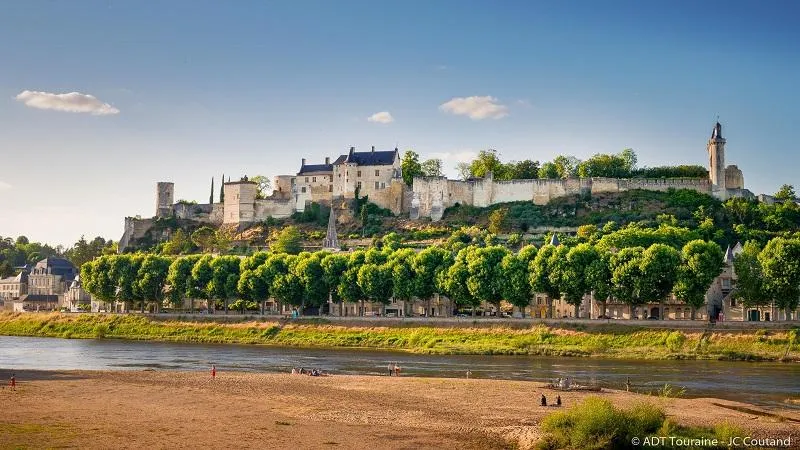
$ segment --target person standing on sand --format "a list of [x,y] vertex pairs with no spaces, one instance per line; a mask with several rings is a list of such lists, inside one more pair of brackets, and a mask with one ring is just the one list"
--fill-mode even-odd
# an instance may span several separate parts
[[12,373],[11,377],[10,378],[10,386],[12,391],[15,391],[16,389],[16,380],[15,373]]
[[562,405],[562,401],[560,395],[558,395],[556,401],[556,406],[560,406],[559,407]]
[[471,371],[468,369],[466,373],[466,377],[468,380],[471,376]]
[[396,363],[395,362],[394,368],[395,376],[398,377],[400,376],[400,366]]
[[388,375],[391,377],[394,371],[394,365],[391,363],[389,363],[388,366]]
[[214,379],[215,379],[216,374],[216,370],[215,365],[212,365],[211,372],[212,381]]
[[542,394],[541,399],[541,406],[547,406],[547,400],[544,394]]

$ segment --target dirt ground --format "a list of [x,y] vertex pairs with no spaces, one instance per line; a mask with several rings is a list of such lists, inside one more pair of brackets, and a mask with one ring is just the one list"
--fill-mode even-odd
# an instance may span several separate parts
[[[538,422],[555,408],[538,405],[542,392],[554,401],[555,393],[534,382],[465,379],[347,376],[315,377],[301,375],[218,372],[215,381],[205,372],[143,371],[92,372],[88,371],[38,372],[18,371],[17,391],[12,392],[7,384],[0,390],[0,448],[201,448],[406,449],[439,448],[528,448],[539,439]],[[728,421],[761,436],[780,437],[793,436],[793,442],[800,442],[800,412],[785,410],[769,412],[780,417],[762,415],[763,408],[716,399],[665,399],[646,397],[663,404],[669,415],[682,424],[707,426]],[[643,396],[610,390],[599,394],[620,405],[632,404]],[[564,406],[571,406],[590,393],[561,393]],[[0,370],[4,384],[10,375]]]

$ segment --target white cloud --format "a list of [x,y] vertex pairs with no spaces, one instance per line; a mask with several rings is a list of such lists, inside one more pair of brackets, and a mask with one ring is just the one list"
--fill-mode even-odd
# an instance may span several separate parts
[[490,118],[495,119],[499,119],[508,115],[508,108],[504,105],[498,103],[496,98],[489,96],[472,96],[468,97],[456,97],[445,103],[439,106],[440,110],[450,114],[467,116],[474,120],[480,120]]
[[526,99],[518,99],[516,102],[518,105],[526,107],[531,107],[532,105],[530,101]]
[[88,113],[94,115],[115,115],[121,111],[107,103],[104,103],[92,95],[75,92],[60,94],[25,90],[16,96],[16,100],[25,104],[26,106],[39,109],[78,113]]
[[448,162],[456,163],[461,162],[470,162],[476,158],[477,158],[478,154],[476,151],[468,150],[457,150],[459,151],[445,152],[434,152],[429,154],[430,158],[441,159],[445,165]]
[[1,181],[0,182],[0,191],[7,190],[8,190],[12,188],[12,185],[8,183]]
[[374,114],[367,118],[367,121],[377,123],[386,124],[390,123],[394,121],[394,119],[391,114],[387,110],[382,112],[378,112]]

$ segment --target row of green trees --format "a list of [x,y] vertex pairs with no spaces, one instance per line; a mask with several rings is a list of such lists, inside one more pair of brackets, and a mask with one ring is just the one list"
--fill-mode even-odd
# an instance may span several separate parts
[[[629,305],[633,309],[648,302],[665,300],[672,292],[694,310],[704,304],[706,290],[723,269],[723,252],[716,243],[695,239],[687,242],[669,233],[635,236],[637,230],[630,230],[627,240],[632,246],[616,247],[627,239],[601,240],[593,244],[525,246],[515,253],[504,246],[467,244],[457,236],[442,246],[433,246],[420,251],[400,247],[398,240],[387,236],[380,247],[348,253],[306,252],[295,255],[273,252],[259,252],[247,257],[200,255],[173,257],[149,254],[106,255],[83,265],[81,275],[85,288],[100,300],[138,303],[143,311],[146,303],[182,305],[185,298],[205,299],[225,309],[255,309],[269,298],[304,309],[324,305],[330,297],[335,302],[373,302],[386,306],[392,299],[407,300],[417,298],[429,301],[437,293],[448,296],[460,307],[474,310],[484,302],[495,304],[499,312],[502,300],[521,308],[529,307],[533,292],[545,293],[550,298],[562,298],[578,310],[584,296],[590,294],[602,305],[611,297]],[[775,301],[780,308],[795,310],[800,293],[800,240],[775,238],[763,250],[749,242],[736,264],[741,271],[739,296],[747,306],[765,305]]]
[[[532,160],[502,162],[499,154],[495,149],[481,150],[473,161],[460,163],[455,167],[462,179],[485,177],[488,172],[492,172],[494,178],[498,180],[527,179],[552,179],[576,177],[644,178],[705,178],[709,175],[704,167],[695,165],[664,166],[637,168],[637,154],[630,148],[615,154],[596,154],[584,161],[570,155],[558,155],[553,160],[542,163]],[[409,179],[414,179],[411,174]]]
[[49,245],[31,241],[25,236],[19,236],[15,238],[0,236],[0,278],[11,276],[18,272],[15,268],[30,264],[34,264],[44,258],[57,256],[66,258],[78,267],[84,263],[102,254],[117,253],[117,243],[98,236],[88,242],[83,235],[73,246],[66,249],[62,246],[53,247]]

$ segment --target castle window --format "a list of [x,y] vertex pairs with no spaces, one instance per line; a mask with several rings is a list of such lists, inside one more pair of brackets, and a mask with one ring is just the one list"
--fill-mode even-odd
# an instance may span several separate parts
[[357,171],[357,177],[361,177],[362,175],[361,171],[359,171],[361,170]]
[[362,186],[362,184],[359,180],[357,183],[357,187],[360,189]]
[[309,177],[305,177],[305,182],[308,183],[309,181]]
[[312,177],[312,182],[316,182],[316,177]]
[[379,188],[379,182],[376,181],[375,184],[375,189],[378,190]]
[[379,170],[375,170],[375,176],[379,176],[380,175],[380,171]]
[[386,188],[385,182],[381,182],[381,189],[385,189],[385,186]]
[[332,192],[333,190],[333,186],[331,185],[329,185],[329,192]]
[[301,190],[302,193],[306,193],[306,187],[302,187]]
[[[330,176],[329,179],[330,177],[330,182],[333,182],[333,177],[331,174]],[[339,176],[341,176],[340,174]]]

